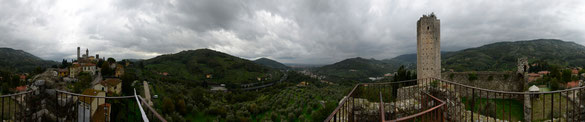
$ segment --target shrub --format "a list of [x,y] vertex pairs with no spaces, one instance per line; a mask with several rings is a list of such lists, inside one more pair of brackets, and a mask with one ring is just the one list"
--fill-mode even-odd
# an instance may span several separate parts
[[472,74],[468,74],[468,80],[470,81],[474,81],[478,79],[478,77],[476,73],[470,73]]

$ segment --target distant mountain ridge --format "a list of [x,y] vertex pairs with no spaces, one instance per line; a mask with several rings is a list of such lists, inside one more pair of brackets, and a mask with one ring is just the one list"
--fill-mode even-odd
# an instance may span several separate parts
[[277,61],[271,59],[265,58],[264,57],[256,60],[254,60],[254,62],[271,68],[278,69],[287,70],[285,69],[289,69],[291,68]]
[[[442,68],[447,70],[452,69],[455,71],[493,71],[514,70],[517,63],[517,59],[521,57],[525,57],[529,58],[529,61],[542,60],[550,63],[568,66],[585,66],[585,46],[573,42],[569,42],[556,39],[538,39],[534,40],[530,40],[506,42],[498,42],[474,48],[470,48],[453,52],[442,52]],[[382,60],[391,64],[405,65],[412,64],[416,69],[416,53],[412,54],[407,54],[398,56],[394,58]]]
[[13,72],[28,72],[32,71],[37,67],[45,67],[43,68],[49,67],[53,65],[56,65],[57,63],[53,61],[44,60],[27,52],[21,50],[17,50],[10,48],[0,48],[0,60],[0,70],[7,70]]
[[[166,54],[142,61],[145,69],[155,72],[166,72],[171,76],[180,80],[205,81],[223,83],[246,83],[255,81],[256,83],[258,77],[265,77],[270,72],[275,72],[269,68],[255,63],[251,61],[213,50],[209,49],[199,49],[195,50],[182,51],[175,54]],[[206,77],[210,74],[210,78]]]
[[388,63],[379,60],[373,59],[366,59],[359,57],[347,59],[330,65],[326,65],[315,70],[317,73],[327,75],[331,77],[345,78],[350,79],[356,79],[354,80],[363,79],[369,77],[377,77],[382,76],[387,73],[391,73],[398,69],[399,65],[392,65]]

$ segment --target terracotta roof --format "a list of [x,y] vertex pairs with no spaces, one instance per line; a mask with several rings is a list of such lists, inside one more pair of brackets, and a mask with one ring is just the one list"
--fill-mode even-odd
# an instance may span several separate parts
[[528,76],[533,77],[540,77],[540,75],[536,73],[529,73]]
[[579,85],[579,81],[571,81],[573,82],[568,82],[566,86],[569,88],[578,87]]
[[539,71],[538,74],[545,75],[546,74],[550,74],[550,71]]
[[[97,96],[100,91],[99,91],[89,88],[90,89],[85,89],[82,94],[84,95]],[[93,102],[94,97],[87,97],[81,96],[79,97],[80,101],[81,101],[85,103],[89,103]]]
[[104,86],[108,86],[112,87],[110,86],[115,86],[119,84],[120,82],[121,84],[121,80],[117,78],[107,78],[107,79],[99,83],[102,84]]
[[[108,114],[108,118],[111,118],[111,116],[109,112],[111,111],[111,105],[108,103],[104,103],[106,104],[99,105],[92,117],[92,122],[105,122],[106,120],[105,114],[107,113]],[[106,112],[105,108],[109,109]]]
[[18,92],[26,91],[27,87],[28,86],[19,86],[14,89]]

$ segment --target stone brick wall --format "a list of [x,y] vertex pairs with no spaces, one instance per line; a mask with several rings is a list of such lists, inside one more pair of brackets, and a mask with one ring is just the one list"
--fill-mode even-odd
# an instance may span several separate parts
[[[523,79],[514,72],[446,72],[442,74],[442,79],[466,85],[487,89],[491,90],[513,92],[520,92],[524,91],[524,83]],[[488,94],[486,91],[482,91],[476,90],[475,93],[476,97],[488,98],[510,98],[515,99],[522,100],[524,96],[511,96],[508,94],[496,94],[492,93]],[[474,92],[470,89],[459,89],[460,94],[463,96],[471,96]],[[470,81],[470,74],[474,74],[478,77],[476,80]]]

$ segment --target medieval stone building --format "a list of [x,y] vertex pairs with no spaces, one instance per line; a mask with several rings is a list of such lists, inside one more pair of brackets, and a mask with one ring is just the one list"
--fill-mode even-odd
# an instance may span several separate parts
[[430,77],[441,78],[441,64],[440,41],[440,22],[432,12],[430,15],[423,15],[417,22],[417,79],[421,79]]

